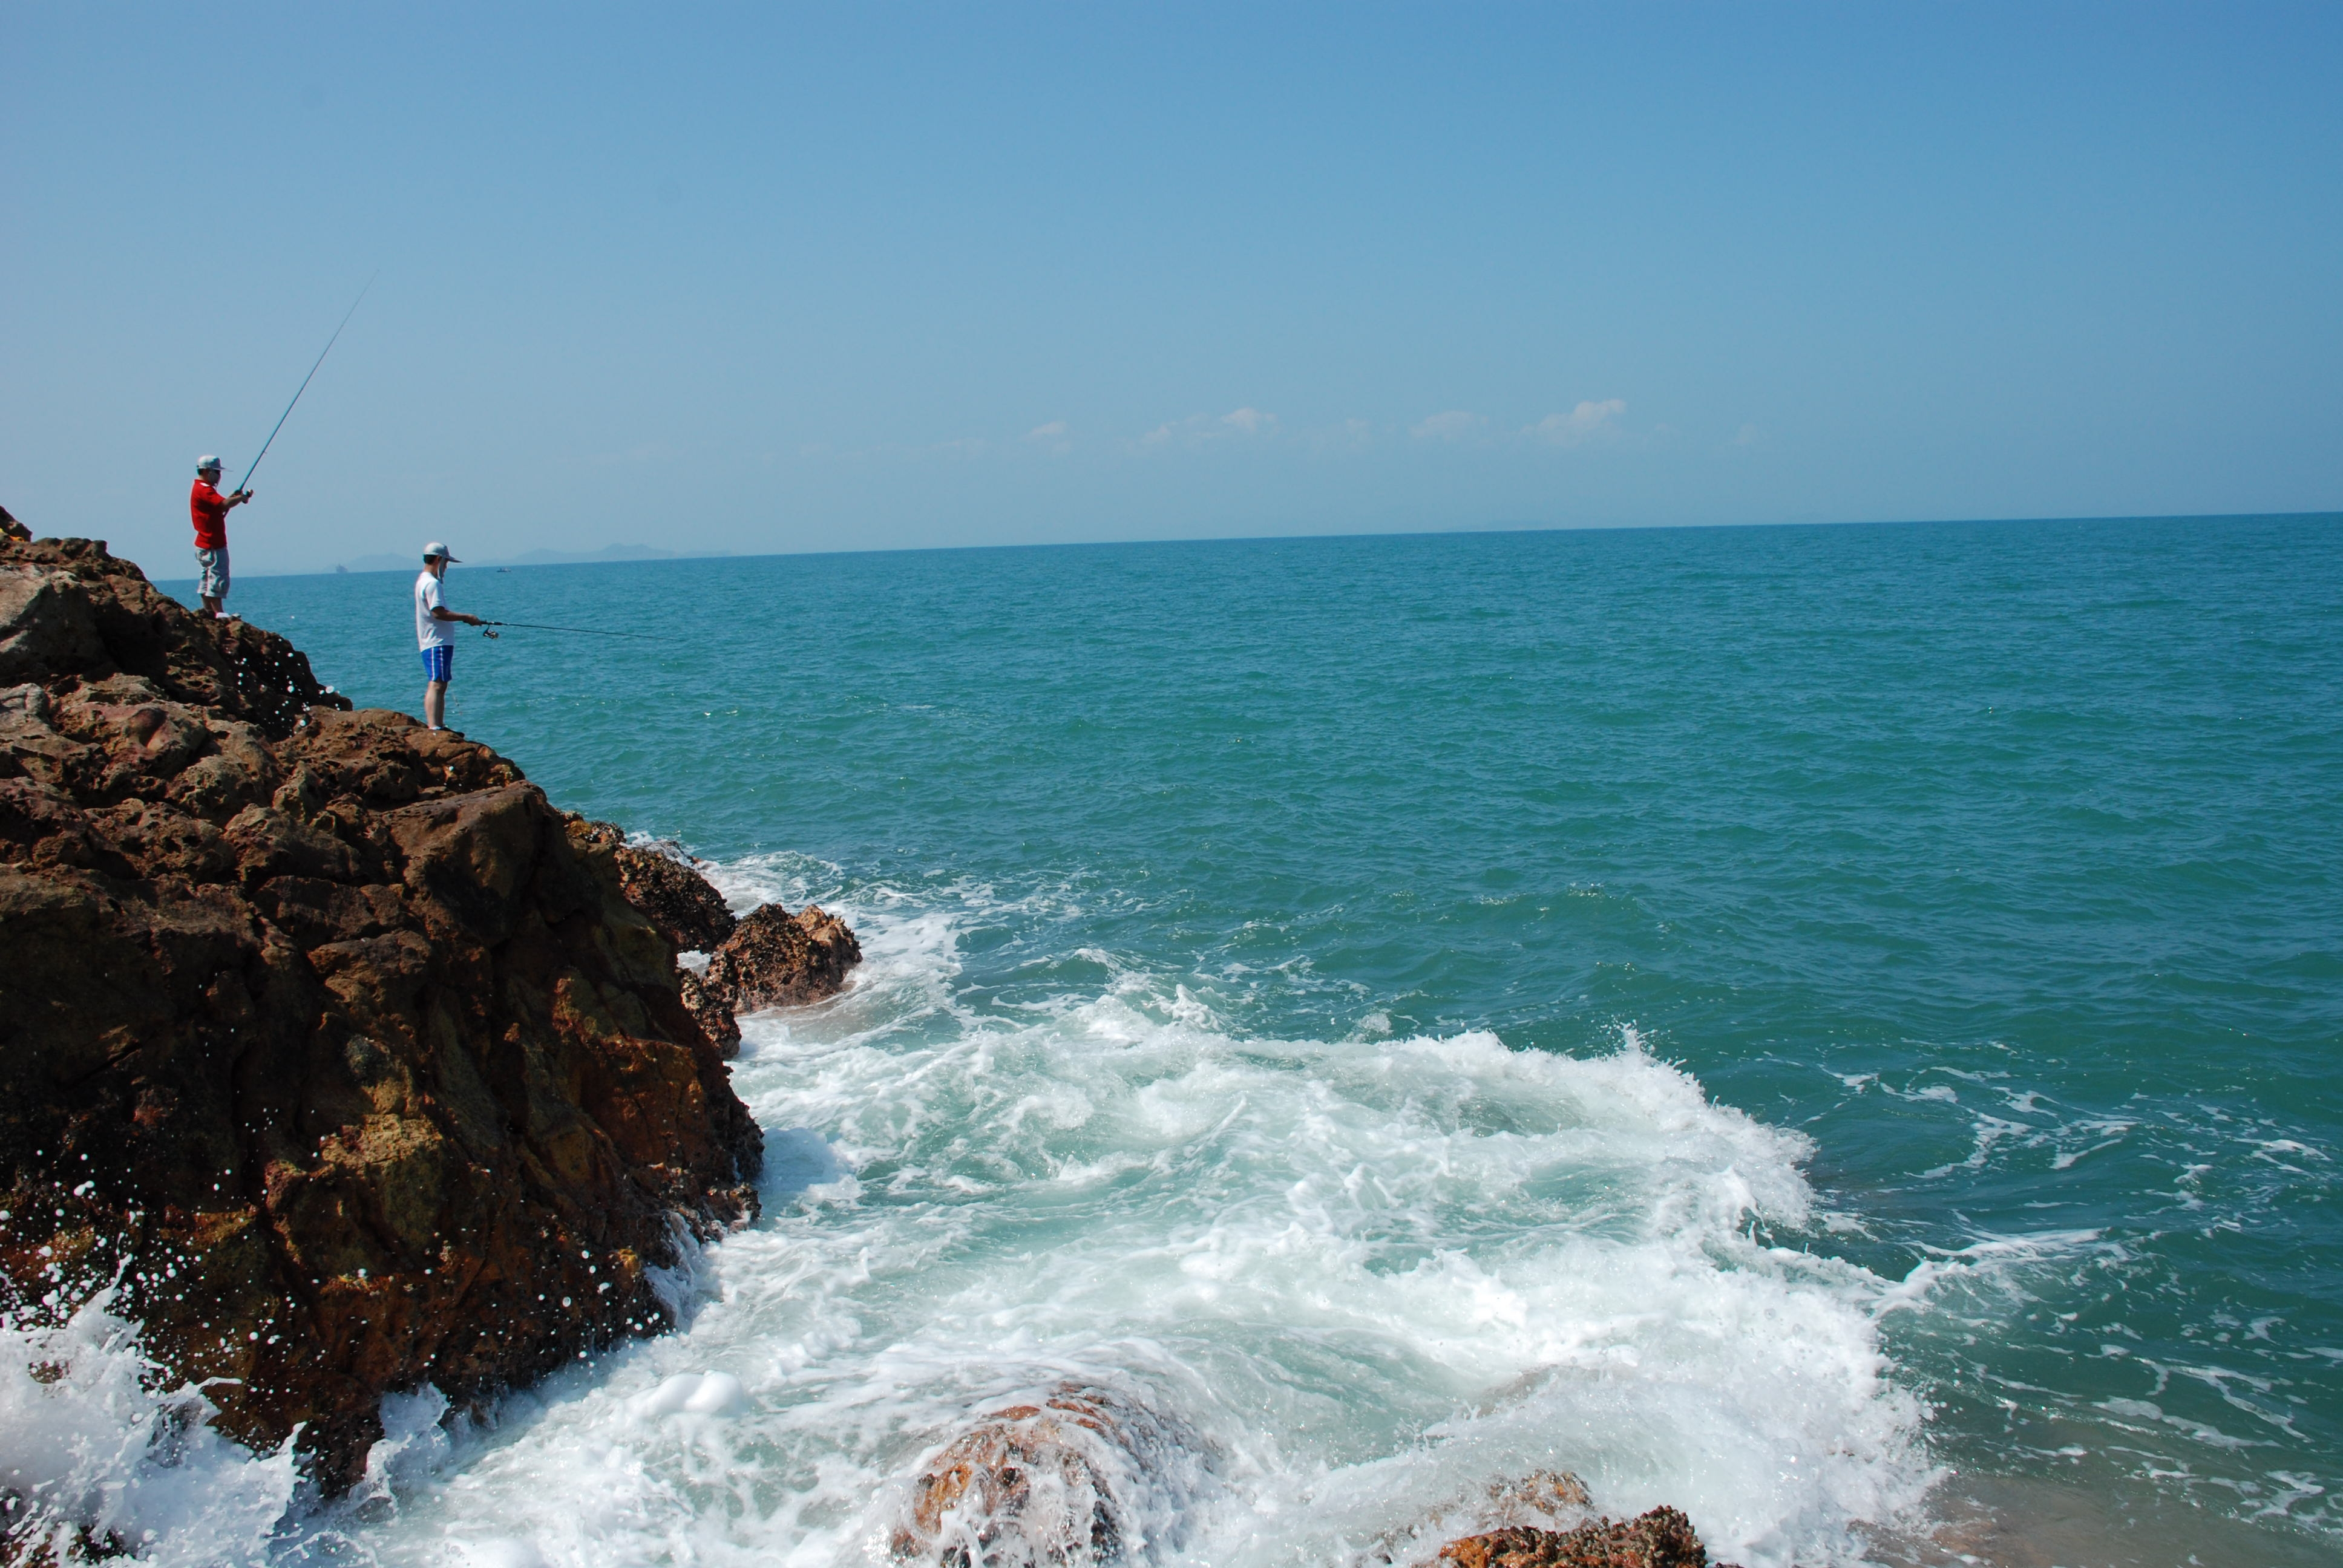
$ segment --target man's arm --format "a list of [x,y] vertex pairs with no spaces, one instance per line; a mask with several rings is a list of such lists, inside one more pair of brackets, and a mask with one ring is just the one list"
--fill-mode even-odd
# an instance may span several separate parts
[[435,620],[462,623],[477,627],[484,624],[479,618],[466,613],[451,611],[443,606],[432,606],[432,616]]

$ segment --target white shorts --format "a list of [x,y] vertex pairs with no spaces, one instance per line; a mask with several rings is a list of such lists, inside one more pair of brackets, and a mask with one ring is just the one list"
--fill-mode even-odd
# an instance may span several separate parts
[[197,548],[195,553],[200,567],[199,597],[223,600],[229,591],[230,580],[229,553],[226,545],[216,548]]

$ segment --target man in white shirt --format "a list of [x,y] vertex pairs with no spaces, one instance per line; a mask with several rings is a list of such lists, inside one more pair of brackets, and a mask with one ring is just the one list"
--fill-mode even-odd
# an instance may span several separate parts
[[424,711],[427,726],[433,731],[442,730],[447,687],[451,678],[454,643],[450,628],[453,624],[483,625],[479,618],[447,608],[444,601],[444,576],[447,567],[457,562],[442,542],[427,543],[424,554],[425,567],[415,584],[417,633],[427,679]]

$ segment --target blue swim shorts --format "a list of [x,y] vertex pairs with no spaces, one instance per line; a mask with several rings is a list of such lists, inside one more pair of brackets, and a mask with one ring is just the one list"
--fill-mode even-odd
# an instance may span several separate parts
[[427,681],[444,683],[450,680],[455,649],[450,644],[421,648],[420,653]]

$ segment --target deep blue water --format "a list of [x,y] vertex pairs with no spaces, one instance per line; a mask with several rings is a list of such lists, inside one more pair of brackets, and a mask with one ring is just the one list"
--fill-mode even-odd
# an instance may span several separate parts
[[[751,881],[884,920],[951,922],[942,988],[966,1020],[1021,1020],[1145,976],[1161,1019],[1192,1002],[1217,1038],[1355,1048],[1491,1030],[1512,1050],[1602,1060],[1631,1034],[1725,1105],[1810,1139],[1811,1214],[1749,1213],[1744,1235],[1859,1265],[1892,1382],[1930,1408],[1914,1441],[1955,1476],[1938,1494],[2025,1509],[2069,1493],[2148,1553],[2182,1536],[2233,1561],[2320,1560],[2343,1542],[2343,1235],[2337,1209],[2343,1101],[2343,518],[2320,518],[1356,538],[751,558],[451,572],[450,603],[485,616],[640,632],[649,641],[521,631],[460,640],[450,721],[514,758],[559,804],[683,843]],[[364,705],[420,707],[405,575],[246,580],[233,606],[305,647],[320,676]],[[805,1112],[851,1167],[851,1138]],[[1490,1129],[1525,1113],[1491,1101]]]

